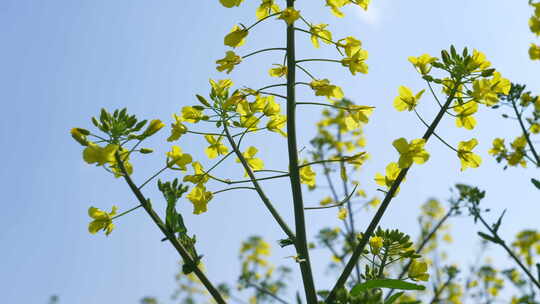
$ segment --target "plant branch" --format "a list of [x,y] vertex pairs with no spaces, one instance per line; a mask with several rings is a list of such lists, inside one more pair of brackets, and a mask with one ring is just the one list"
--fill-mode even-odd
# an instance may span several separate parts
[[190,264],[194,265],[193,270],[194,273],[212,296],[217,303],[222,304],[226,303],[222,296],[201,270],[200,268],[195,265],[194,259],[183,245],[178,241],[176,237],[165,225],[157,213],[154,211],[149,202],[135,184],[127,173],[126,169],[123,162],[120,157],[120,153],[116,152],[115,155],[116,160],[126,182],[131,190],[147,213],[169,241],[180,255],[186,264]]

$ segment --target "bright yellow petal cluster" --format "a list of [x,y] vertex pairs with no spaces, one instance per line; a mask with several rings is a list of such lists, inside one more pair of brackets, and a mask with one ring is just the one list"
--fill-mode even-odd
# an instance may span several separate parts
[[469,62],[469,67],[472,71],[476,72],[484,70],[490,67],[491,63],[487,60],[486,61],[486,57],[484,53],[474,49],[471,58],[472,59],[470,63]]
[[428,267],[427,268],[427,263],[423,261],[413,260],[410,267],[409,266],[408,274],[409,278],[415,281],[428,281],[430,275],[427,273]]
[[360,50],[362,45],[361,41],[352,36],[348,36],[348,37],[341,39],[337,42],[337,46],[344,49],[346,55],[349,57],[353,56],[356,52]]
[[148,137],[156,133],[166,125],[159,119],[153,119],[149,124],[147,128],[143,133],[142,135],[146,137]]
[[192,175],[188,175],[184,176],[183,181],[185,182],[189,182],[195,184],[204,184],[209,180],[210,176],[204,171],[203,166],[198,162],[196,161],[192,163],[192,166],[194,170],[194,174]]
[[187,170],[186,166],[190,163],[192,162],[192,158],[190,154],[184,153],[182,151],[180,147],[176,146],[172,146],[171,151],[170,151],[166,153],[167,159],[167,166],[173,169],[178,169],[172,167],[175,165],[177,166],[179,170],[185,171]]
[[300,11],[296,10],[292,7],[288,7],[284,10],[283,10],[277,19],[281,19],[285,21],[288,25],[292,25],[296,20],[300,18]]
[[272,77],[282,77],[287,75],[287,66],[283,65],[280,65],[276,64],[276,67],[269,70],[269,75]]
[[472,130],[476,125],[476,119],[472,115],[477,112],[478,108],[478,103],[472,100],[462,104],[456,103],[453,107],[453,109],[456,113],[456,126],[459,128],[464,127],[465,129]]
[[316,174],[311,167],[312,166],[304,166],[299,169],[301,183],[308,185],[310,187],[315,187],[316,183]]
[[332,33],[328,30],[325,28],[329,25],[327,24],[319,24],[310,26],[311,40],[312,43],[315,48],[319,48],[320,46],[319,39],[321,39],[323,43],[330,44],[332,44]]
[[369,73],[368,72],[368,67],[365,61],[368,57],[368,53],[366,50],[360,49],[359,48],[352,56],[348,57],[345,58],[341,60],[342,65],[349,68],[350,72],[354,75],[358,72],[365,74]]
[[[250,146],[246,151],[242,153],[242,154],[246,161],[249,167],[253,170],[262,170],[264,167],[264,163],[262,159],[254,157],[258,153],[258,149],[253,146]],[[240,162],[240,158],[239,160],[237,157],[236,162]]]
[[186,134],[188,130],[186,126],[182,123],[182,118],[175,114],[173,114],[173,118],[175,119],[175,122],[171,124],[171,133],[169,137],[167,139],[168,143],[179,139],[182,135]]
[[[384,177],[382,174],[378,173],[376,174],[375,179],[376,183],[379,185],[387,187],[389,189],[397,178],[401,170],[396,162],[392,162],[386,166],[386,174]],[[399,191],[399,188],[398,188],[395,193],[396,195]]]
[[457,154],[461,162],[461,172],[468,168],[475,168],[479,167],[482,161],[481,157],[473,153],[472,150],[476,147],[478,143],[477,139],[474,138],[468,141],[461,141],[458,145]]
[[408,61],[412,63],[415,68],[423,75],[425,75],[429,73],[431,69],[431,64],[439,59],[435,58],[437,57],[432,57],[428,54],[422,54],[422,55],[418,57],[414,57],[412,56],[408,58]]
[[334,15],[340,18],[344,16],[343,12],[340,9],[346,5],[350,4],[354,4],[359,6],[366,11],[371,0],[326,0],[326,6],[330,7]]
[[404,86],[400,86],[398,90],[399,95],[394,100],[393,105],[396,110],[401,111],[405,110],[410,111],[414,110],[418,103],[421,97],[425,90],[422,90],[415,95],[408,87]]
[[336,85],[332,85],[328,79],[323,79],[321,80],[314,80],[310,83],[310,87],[315,91],[315,95],[318,96],[325,96],[328,98],[342,99],[344,95],[342,89]]
[[489,79],[486,78],[482,79],[478,79],[473,82],[473,88],[471,96],[477,102],[484,104],[488,106],[493,106],[499,102],[498,94],[508,94],[511,87],[511,84],[509,80],[505,78],[503,78],[499,72],[494,72],[493,78]]
[[103,147],[100,146],[91,142],[89,142],[87,146],[83,151],[83,159],[89,164],[95,163],[100,166],[104,165],[108,163],[112,163],[115,162],[115,154],[118,149],[118,145],[112,144],[108,144],[107,146]]
[[537,35],[538,36],[540,36],[540,16],[532,16],[529,20],[529,25],[531,32]]
[[111,212],[108,213],[99,209],[94,207],[90,207],[88,211],[89,216],[94,220],[89,223],[88,229],[89,233],[94,234],[101,230],[105,231],[105,234],[108,235],[112,232],[115,226],[112,221],[112,218],[117,214],[118,207],[113,206]]
[[232,80],[230,79],[223,79],[216,81],[212,79],[209,80],[212,88],[211,93],[212,94],[218,96],[225,96],[233,85],[234,84]]
[[258,20],[259,20],[268,16],[273,13],[277,13],[281,10],[279,6],[275,2],[275,0],[261,0],[261,5],[257,8],[256,12],[256,16]]
[[347,217],[348,213],[346,208],[339,208],[337,217],[341,220],[345,220]]
[[234,6],[238,6],[245,0],[219,0],[222,5],[228,8],[232,8]]
[[399,152],[400,156],[398,164],[400,168],[407,168],[411,166],[413,162],[419,164],[423,164],[428,160],[430,156],[428,152],[424,149],[425,143],[425,139],[415,139],[409,142],[404,138],[399,138],[393,142],[393,147]]
[[528,51],[529,55],[531,60],[540,60],[540,45],[538,45],[531,43],[530,47]]
[[221,72],[225,71],[228,74],[232,71],[235,66],[241,63],[242,59],[240,59],[242,58],[232,51],[227,51],[225,57],[216,61],[217,66],[216,69]]
[[248,30],[246,28],[242,28],[237,25],[234,25],[230,33],[225,36],[224,39],[224,44],[231,47],[235,48],[243,45],[248,34]]
[[212,192],[206,191],[206,187],[202,184],[199,184],[193,188],[191,192],[187,196],[188,200],[194,205],[193,214],[200,214],[206,212],[208,203],[213,197]]
[[285,133],[282,128],[285,128],[287,120],[287,116],[279,114],[271,116],[266,126],[269,131],[275,132],[285,137],[287,137],[286,131]]
[[217,139],[212,135],[206,135],[203,137],[207,140],[206,141],[211,145],[205,149],[205,153],[211,160],[219,155],[224,155],[228,153],[228,148],[221,142],[222,138],[223,137],[218,137]]
[[205,118],[203,113],[202,110],[196,108],[191,106],[187,106],[182,108],[181,115],[182,113],[181,120],[183,121],[193,123],[197,123]]
[[373,236],[375,237],[371,237],[369,241],[370,249],[371,253],[375,255],[379,254],[381,249],[383,246],[383,238],[378,236]]

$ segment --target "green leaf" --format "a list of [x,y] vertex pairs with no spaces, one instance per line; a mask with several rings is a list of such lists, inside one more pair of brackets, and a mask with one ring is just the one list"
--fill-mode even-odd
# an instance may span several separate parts
[[391,304],[393,303],[400,297],[405,293],[403,292],[399,292],[395,294],[388,298],[384,303],[385,304]]
[[493,237],[486,234],[482,232],[478,232],[478,235],[482,238],[488,241],[495,243],[500,243],[500,241]]
[[351,291],[351,295],[355,296],[366,290],[376,288],[387,288],[403,290],[424,290],[425,288],[424,286],[404,281],[395,279],[380,279],[376,280],[372,280],[361,283],[353,287]]
[[203,96],[196,94],[196,97],[200,103],[208,107],[212,107],[211,106],[209,103]]
[[537,189],[540,189],[540,181],[536,180],[538,179],[532,178],[531,177],[531,182],[535,185]]

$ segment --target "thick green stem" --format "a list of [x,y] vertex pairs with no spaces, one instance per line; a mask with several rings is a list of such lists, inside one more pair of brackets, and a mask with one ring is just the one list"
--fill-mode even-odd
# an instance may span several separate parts
[[[293,198],[296,235],[295,245],[298,256],[305,292],[306,299],[308,304],[316,304],[317,300],[316,291],[313,278],[307,243],[306,228],[303,202],[298,160],[298,152],[296,138],[296,125],[295,110],[296,106],[295,91],[296,72],[295,53],[295,31],[292,23],[287,28],[287,75],[287,133],[290,179]],[[287,0],[287,7],[294,8],[294,0]]]
[[[195,265],[194,259],[191,256],[186,248],[178,241],[176,237],[165,225],[157,213],[153,209],[150,204],[128,174],[118,152],[115,154],[116,160],[126,182],[131,190],[147,213],[180,255],[185,263]],[[220,293],[209,280],[203,272],[197,267],[193,267],[193,272],[208,291],[217,303],[222,304],[226,303]]]
[[[362,238],[357,246],[354,250],[352,255],[342,273],[335,284],[326,300],[326,303],[333,303],[334,299],[339,288],[343,287],[354,268],[364,250],[371,236],[377,227],[385,212],[401,183],[407,174],[410,167],[401,170],[396,179],[392,184],[384,199],[368,227],[364,233]],[[439,112],[425,133],[422,138],[427,142],[435,130],[445,113],[450,104],[453,100],[456,93],[456,89],[459,85],[461,80],[457,80],[454,88],[448,97],[445,103],[441,108]]]

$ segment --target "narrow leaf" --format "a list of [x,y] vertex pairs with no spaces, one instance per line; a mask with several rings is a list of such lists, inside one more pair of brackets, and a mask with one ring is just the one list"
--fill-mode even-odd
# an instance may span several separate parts
[[531,182],[535,185],[537,189],[540,189],[540,181],[536,180],[538,179],[532,178],[531,177]]
[[392,304],[400,297],[405,293],[403,292],[399,292],[395,294],[388,298],[384,303],[385,304]]

